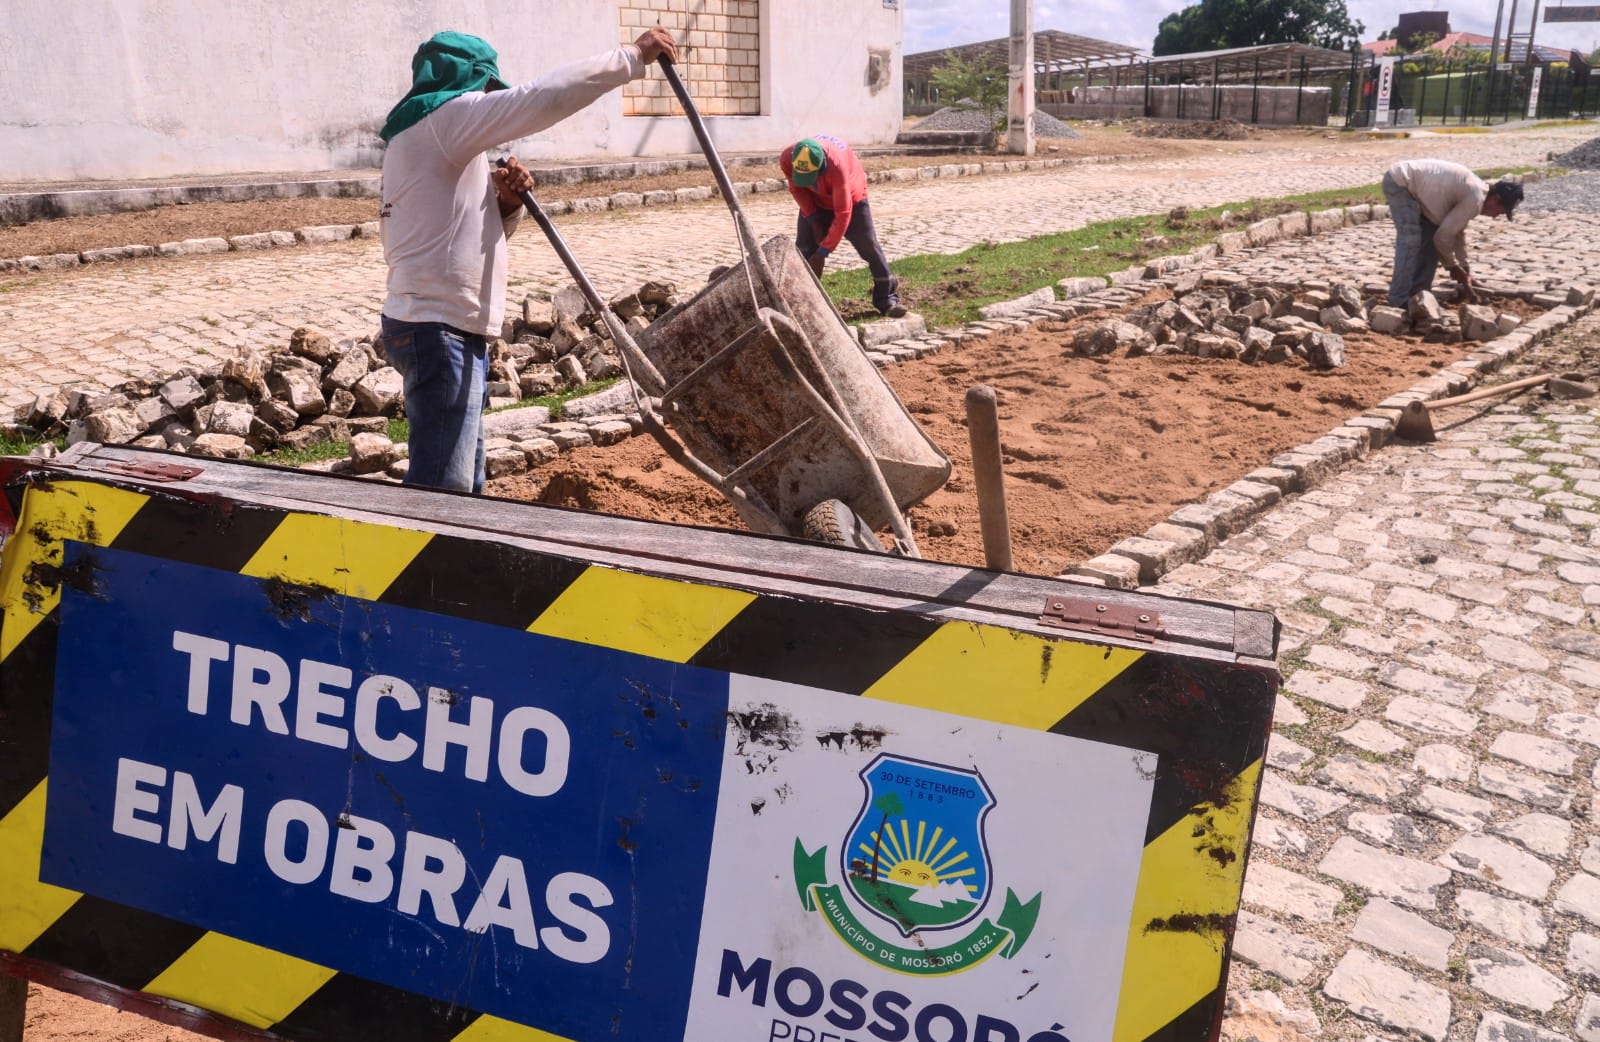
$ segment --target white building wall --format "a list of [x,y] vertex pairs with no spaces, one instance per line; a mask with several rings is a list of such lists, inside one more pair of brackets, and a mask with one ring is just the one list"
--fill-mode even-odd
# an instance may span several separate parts
[[[411,55],[434,31],[453,29],[480,35],[499,51],[501,71],[512,81],[531,79],[557,64],[610,48],[623,38],[618,0],[538,0],[530,5],[478,0],[285,0],[248,3],[229,0],[0,0],[0,182],[87,180],[371,168],[381,164],[379,129],[389,109],[409,88]],[[707,118],[718,148],[733,151],[775,150],[803,135],[827,131],[859,145],[892,142],[901,121],[901,13],[895,0],[760,0],[761,114]],[[682,117],[625,116],[620,90],[554,128],[514,146],[519,156],[545,160],[660,156],[699,150]],[[694,15],[703,0],[648,0],[664,15]]]

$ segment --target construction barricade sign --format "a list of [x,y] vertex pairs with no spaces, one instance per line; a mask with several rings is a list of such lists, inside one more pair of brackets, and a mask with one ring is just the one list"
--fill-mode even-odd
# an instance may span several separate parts
[[[636,570],[368,511],[359,518],[231,493],[184,494],[127,481],[57,474],[13,485],[18,527],[4,548],[0,694],[0,967],[224,1036],[257,1033],[310,1042],[357,1034],[403,1040],[1085,1042],[1203,1039],[1214,1036],[1276,680],[1270,665],[954,618],[764,591],[745,574],[726,584]],[[573,515],[520,507],[521,516],[546,526]],[[724,544],[771,543],[721,533]]]

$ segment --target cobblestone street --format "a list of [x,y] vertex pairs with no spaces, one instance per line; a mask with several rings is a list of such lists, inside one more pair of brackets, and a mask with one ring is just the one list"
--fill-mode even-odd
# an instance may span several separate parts
[[[283,346],[297,326],[314,324],[336,337],[371,334],[383,295],[384,267],[378,243],[360,239],[332,245],[132,262],[0,279],[0,407],[11,408],[45,389],[91,380],[109,384],[156,369],[168,372],[205,355],[230,354],[237,346]],[[1538,162],[1593,133],[1590,129],[1569,127],[1491,134],[1426,136],[1404,141],[1356,141],[1315,148],[1301,138],[1262,138],[1258,151],[1166,160],[1071,165],[1044,171],[881,184],[872,189],[874,213],[890,258],[929,252],[956,252],[988,239],[1014,239],[1075,228],[1109,218],[1374,183],[1389,163],[1403,156],[1438,156],[1484,168]],[[557,223],[601,292],[613,292],[657,277],[697,286],[712,267],[734,261],[737,249],[726,207],[712,202],[561,217]],[[530,220],[512,241],[510,300],[532,289],[550,289],[569,281],[549,247]],[[794,208],[786,192],[747,196],[743,202],[761,238],[793,231]],[[847,266],[860,262],[846,249],[836,259]]]
[[[1390,446],[1329,483],[1286,503],[1196,564],[1180,567],[1159,583],[1161,591],[1272,608],[1285,626],[1280,699],[1236,942],[1230,1029],[1233,1036],[1359,1038],[1369,1035],[1539,1042],[1600,1039],[1600,839],[1593,826],[1600,725],[1600,641],[1595,635],[1600,578],[1600,427],[1590,404],[1550,402],[1531,396],[1487,407],[1442,433],[1436,446]],[[1536,372],[1600,335],[1600,319],[1591,316],[1526,360]]]

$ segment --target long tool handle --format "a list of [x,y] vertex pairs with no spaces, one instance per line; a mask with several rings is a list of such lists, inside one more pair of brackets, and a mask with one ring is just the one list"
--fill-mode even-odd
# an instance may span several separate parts
[[[591,282],[549,217],[538,203],[530,191],[524,190],[518,194],[523,205],[542,230],[590,306],[602,319],[616,342],[627,366],[638,365],[647,381],[646,393],[659,396],[666,389],[666,382],[660,373],[644,354]],[[503,168],[508,164],[503,157],[497,164]]]
[[1544,384],[1551,379],[1551,373],[1529,377],[1489,387],[1483,387],[1458,396],[1424,402],[1423,404],[1429,411],[1510,393]]
[[719,189],[733,216],[736,232],[744,248],[747,264],[752,267],[768,294],[773,307],[787,316],[789,311],[780,294],[773,274],[759,246],[752,228],[733,190],[729,176],[694,102],[670,58],[663,54],[657,59],[664,75],[685,112],[694,133],[707,160]]

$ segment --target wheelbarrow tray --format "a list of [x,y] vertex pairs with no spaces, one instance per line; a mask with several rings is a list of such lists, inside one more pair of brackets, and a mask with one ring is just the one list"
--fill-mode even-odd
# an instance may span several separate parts
[[[943,486],[951,472],[951,463],[918,426],[856,340],[787,236],[776,236],[761,247],[783,300],[780,306],[748,275],[743,262],[718,276],[690,300],[665,313],[638,336],[638,346],[671,385],[683,380],[759,323],[754,301],[767,308],[784,306],[812,344],[822,374],[805,351],[790,351],[802,374],[816,387],[830,379],[902,512]],[[826,427],[772,357],[773,337],[748,338],[748,347],[708,369],[683,390],[664,418],[690,451],[724,474],[771,449],[771,459],[740,482],[775,511],[791,535],[800,535],[803,517],[813,505],[833,498],[842,501],[875,530],[891,522],[862,462]],[[764,531],[759,519],[735,500],[747,525]]]

